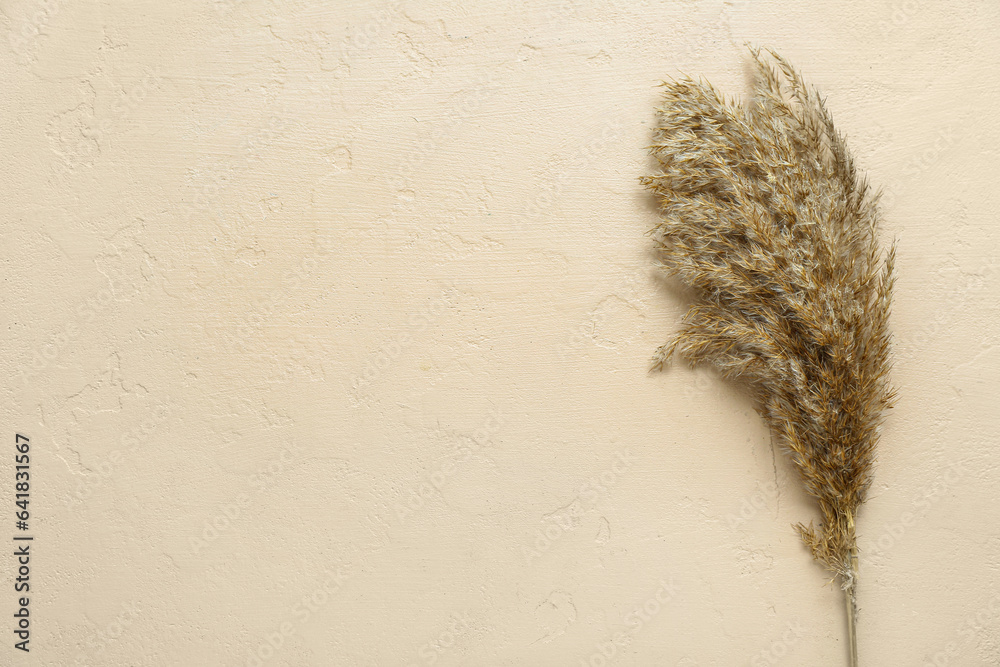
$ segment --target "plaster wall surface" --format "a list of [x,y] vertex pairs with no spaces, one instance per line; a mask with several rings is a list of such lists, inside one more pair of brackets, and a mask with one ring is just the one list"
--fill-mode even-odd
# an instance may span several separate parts
[[[31,534],[30,653],[15,649],[15,557],[0,558],[0,665],[212,665],[615,665],[619,666],[846,665],[842,597],[790,527],[819,517],[745,396],[709,373],[680,366],[648,374],[651,353],[675,330],[687,303],[655,273],[650,239],[657,206],[637,180],[654,168],[647,153],[661,79],[702,75],[729,95],[747,92],[747,41],[776,48],[819,87],[872,184],[884,188],[885,239],[899,240],[893,324],[900,400],[886,422],[871,498],[861,512],[860,649],[864,665],[1000,665],[1000,510],[997,498],[998,278],[1000,5],[987,1],[794,2],[777,0],[405,2],[10,0],[0,7],[1,288],[0,541]],[[30,530],[15,530],[15,434],[31,438]]]

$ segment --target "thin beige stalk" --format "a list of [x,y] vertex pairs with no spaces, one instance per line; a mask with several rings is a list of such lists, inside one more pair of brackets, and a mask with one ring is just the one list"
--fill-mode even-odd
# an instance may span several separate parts
[[[856,595],[858,580],[858,574],[857,570],[858,556],[856,546],[851,546],[849,554],[848,578],[845,582],[844,588],[847,618],[847,627],[849,658],[849,667],[858,667],[858,653],[856,632],[857,628],[857,600]],[[853,518],[848,514],[848,528],[852,544],[855,532]]]
[[853,583],[844,589],[847,614],[847,627],[849,658],[849,663],[850,667],[858,667],[858,654],[856,634],[856,584]]

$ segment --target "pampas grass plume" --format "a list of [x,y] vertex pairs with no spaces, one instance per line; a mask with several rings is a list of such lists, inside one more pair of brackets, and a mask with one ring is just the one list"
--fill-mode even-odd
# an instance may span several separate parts
[[797,524],[797,530],[815,558],[839,579],[845,592],[851,665],[857,665],[856,620],[857,561],[856,518],[869,488],[883,414],[895,398],[887,378],[890,365],[889,313],[893,278],[893,248],[883,253],[879,248],[877,198],[858,170],[822,99],[783,57],[751,48],[757,78],[752,94],[745,102],[725,99],[708,83],[687,78],[666,83],[652,150],[660,170],[642,180],[659,199],[661,220],[652,232],[665,270],[696,291],[698,298],[685,314],[681,330],[655,354],[654,366],[661,367],[675,352],[691,364],[708,364],[748,389],[780,448],[788,455],[807,493],[818,502],[819,526]]

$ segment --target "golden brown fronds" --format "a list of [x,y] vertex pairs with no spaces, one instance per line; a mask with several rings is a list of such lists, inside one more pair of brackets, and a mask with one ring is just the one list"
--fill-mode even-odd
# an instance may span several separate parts
[[711,363],[725,376],[742,381],[752,390],[758,409],[798,471],[808,493],[817,499],[823,520],[818,528],[796,526],[815,558],[843,578],[844,587],[854,589],[856,551],[854,519],[869,487],[880,423],[895,394],[887,382],[890,337],[888,325],[893,274],[893,249],[883,256],[877,240],[877,199],[859,173],[821,98],[786,60],[769,51],[773,61],[752,50],[757,76],[752,96],[744,103],[723,98],[707,83],[685,79],[667,84],[651,151],[660,164],[660,171],[642,181],[659,196],[662,222],[651,232],[662,254],[662,267],[698,291],[700,297],[685,315],[683,328],[670,343],[658,349],[654,365],[661,366],[675,351],[691,363]]

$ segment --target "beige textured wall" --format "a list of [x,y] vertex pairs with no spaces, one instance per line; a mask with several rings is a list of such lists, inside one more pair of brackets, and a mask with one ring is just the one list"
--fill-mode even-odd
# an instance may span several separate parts
[[0,6],[3,285],[0,541],[12,537],[15,433],[31,438],[31,653],[14,650],[14,557],[2,559],[0,663],[16,665],[697,665],[844,665],[842,601],[790,528],[816,516],[746,398],[709,375],[681,368],[647,375],[648,359],[676,326],[684,304],[650,269],[654,204],[636,180],[652,168],[646,152],[659,80],[685,72],[705,76],[729,94],[746,90],[746,39],[778,48],[827,94],[830,107],[872,180],[885,188],[886,235],[899,238],[899,278],[894,317],[900,402],[886,425],[873,494],[862,514],[861,654],[865,665],[1000,665],[1000,511],[997,504],[997,214],[999,7],[993,1],[791,1],[333,2],[226,0],[210,2],[11,0]]

